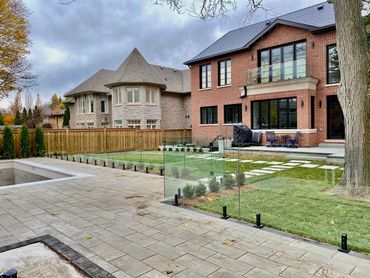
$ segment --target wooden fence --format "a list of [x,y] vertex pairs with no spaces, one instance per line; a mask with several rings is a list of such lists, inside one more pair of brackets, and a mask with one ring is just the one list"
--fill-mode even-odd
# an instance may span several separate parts
[[[136,129],[123,129],[111,128],[109,129],[44,129],[44,136],[46,153],[94,153],[113,152],[135,150],[154,150],[164,143],[162,141],[180,142],[191,139],[191,129],[169,129],[171,130],[153,129],[144,130]],[[20,128],[13,131],[16,149],[16,154],[18,154],[18,148],[20,140]],[[31,144],[33,150],[34,140],[34,130],[30,130]],[[3,132],[0,130],[0,146],[2,146],[2,140]]]

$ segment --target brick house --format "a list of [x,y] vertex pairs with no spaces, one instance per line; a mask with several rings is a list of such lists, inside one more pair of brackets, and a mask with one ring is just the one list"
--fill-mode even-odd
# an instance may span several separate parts
[[190,70],[182,70],[149,64],[136,47],[119,67],[116,71],[104,70],[99,71],[65,95],[71,107],[71,119],[70,124],[71,128],[102,127],[131,128],[151,129],[160,128],[170,129],[175,128],[191,128],[190,75]]
[[339,89],[340,76],[336,48],[335,23],[333,5],[326,3],[321,3],[271,19],[230,31],[199,54],[185,63],[191,68],[192,100],[192,120],[193,136],[196,141],[206,144],[219,135],[231,138],[233,125],[241,123],[247,125],[253,129],[262,131],[264,144],[266,131],[270,130],[279,135],[293,135],[298,131],[302,133],[301,146],[314,146],[324,142],[344,142],[344,130],[343,115],[336,95]]

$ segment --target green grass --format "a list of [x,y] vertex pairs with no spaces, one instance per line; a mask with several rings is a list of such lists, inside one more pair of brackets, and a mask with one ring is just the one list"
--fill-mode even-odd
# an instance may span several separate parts
[[[350,247],[355,250],[370,253],[370,204],[338,196],[327,194],[332,186],[332,175],[327,182],[325,170],[319,169],[294,168],[255,180],[252,186],[256,189],[240,193],[240,211],[238,194],[218,199],[208,203],[196,205],[198,208],[216,213],[220,213],[223,205],[227,204],[229,214],[233,217],[250,222],[255,222],[255,212],[261,212],[262,220],[264,225],[277,229],[335,245],[339,245],[341,233],[346,232],[348,235]],[[338,170],[334,176],[334,181],[338,181],[343,172]]]

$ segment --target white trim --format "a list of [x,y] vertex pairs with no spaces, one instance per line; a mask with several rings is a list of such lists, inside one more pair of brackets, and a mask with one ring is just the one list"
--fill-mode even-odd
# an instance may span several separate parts
[[341,84],[339,83],[334,83],[332,84],[325,84],[325,87],[329,87],[338,86]]
[[217,86],[217,89],[227,88],[228,87],[232,87],[232,84],[228,84],[224,85],[221,85]]
[[205,127],[210,126],[211,127],[215,126],[219,126],[219,124],[199,124],[200,127]]
[[293,133],[300,132],[306,134],[316,133],[317,131],[317,129],[252,129],[252,131],[256,132],[260,132],[264,133],[272,131],[278,134]]
[[207,91],[212,89],[212,87],[208,87],[210,88],[204,88],[200,89],[199,87],[198,91]]

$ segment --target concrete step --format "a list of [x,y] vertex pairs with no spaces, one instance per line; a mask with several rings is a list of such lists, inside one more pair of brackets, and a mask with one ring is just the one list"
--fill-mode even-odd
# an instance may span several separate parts
[[343,140],[343,143],[334,143],[336,142],[330,143],[332,142],[328,143],[330,142],[321,143],[320,142],[319,147],[326,148],[345,148],[345,144]]

